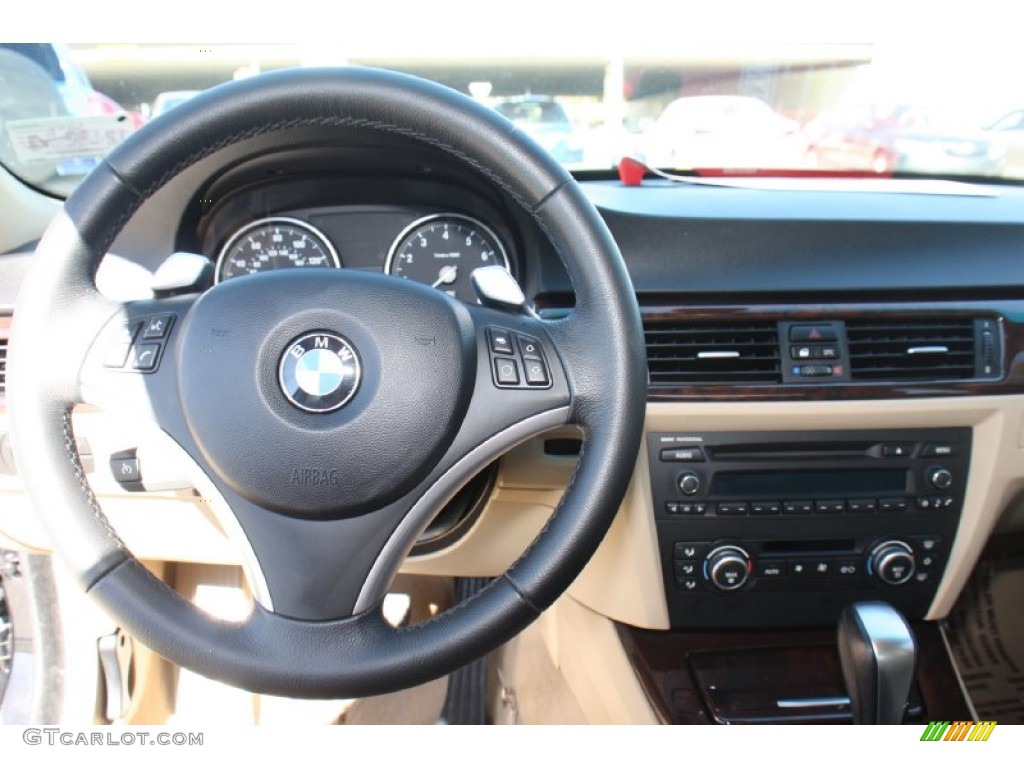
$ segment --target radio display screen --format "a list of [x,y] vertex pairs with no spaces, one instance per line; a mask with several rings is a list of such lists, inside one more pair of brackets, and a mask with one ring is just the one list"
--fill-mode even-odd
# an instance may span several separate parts
[[714,475],[712,490],[713,496],[778,498],[811,496],[818,497],[840,497],[871,494],[879,495],[904,493],[907,489],[908,471],[904,469],[859,469],[855,470],[827,470],[720,472]]

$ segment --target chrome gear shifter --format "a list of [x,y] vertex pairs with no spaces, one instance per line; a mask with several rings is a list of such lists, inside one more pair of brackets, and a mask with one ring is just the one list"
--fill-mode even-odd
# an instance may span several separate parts
[[838,623],[838,642],[841,666],[845,684],[849,694],[854,722],[860,724],[901,724],[914,674],[916,658],[916,646],[913,634],[905,618],[887,602],[873,601],[853,604],[843,610]]

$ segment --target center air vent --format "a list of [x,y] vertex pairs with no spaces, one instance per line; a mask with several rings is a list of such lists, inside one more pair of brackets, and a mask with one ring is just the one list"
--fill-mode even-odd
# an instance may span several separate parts
[[[849,346],[851,379],[855,381],[946,380],[971,379],[977,376],[997,373],[998,361],[988,357],[996,351],[995,321],[969,318],[942,317],[923,320],[895,318],[848,321],[846,327]],[[978,360],[976,341],[980,336],[986,360]]]
[[779,342],[777,325],[774,321],[724,322],[683,321],[668,319],[645,318],[644,325],[650,382],[651,386],[718,384],[781,383]]

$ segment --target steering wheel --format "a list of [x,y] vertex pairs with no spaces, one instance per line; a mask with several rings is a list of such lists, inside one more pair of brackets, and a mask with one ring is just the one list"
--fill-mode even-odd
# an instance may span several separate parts
[[[643,423],[646,383],[643,337],[635,296],[617,247],[599,216],[569,174],[502,116],[449,89],[409,76],[366,69],[287,70],[214,88],[147,125],[114,150],[80,185],[46,231],[19,300],[11,342],[9,395],[12,436],[21,475],[55,547],[85,589],[138,640],[185,668],[251,691],[298,697],[358,697],[409,687],[448,673],[513,637],[565,591],[596,549],[617,511],[635,464]],[[231,280],[198,295],[118,303],[101,296],[94,285],[99,262],[134,211],[173,177],[218,150],[265,135],[305,128],[351,130],[399,136],[446,153],[497,184],[538,224],[561,256],[576,291],[575,309],[562,320],[463,304],[426,285],[347,270],[285,270]],[[70,409],[77,403],[120,409],[151,419],[186,452],[230,511],[254,596],[252,612],[240,623],[217,620],[197,609],[145,569],[118,538],[90,491],[75,445]],[[395,630],[383,619],[382,600],[404,557],[437,511],[473,473],[529,437],[565,423],[580,425],[585,438],[577,468],[556,512],[524,554],[485,590],[427,622]]]

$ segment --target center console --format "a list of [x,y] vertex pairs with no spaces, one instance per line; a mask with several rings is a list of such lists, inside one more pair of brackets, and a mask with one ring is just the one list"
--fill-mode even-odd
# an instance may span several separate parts
[[859,600],[885,600],[911,619],[923,619],[935,595],[959,521],[970,458],[970,428],[793,432],[650,433],[647,439],[655,514],[670,620],[674,628],[704,628],[834,625],[843,607]]

